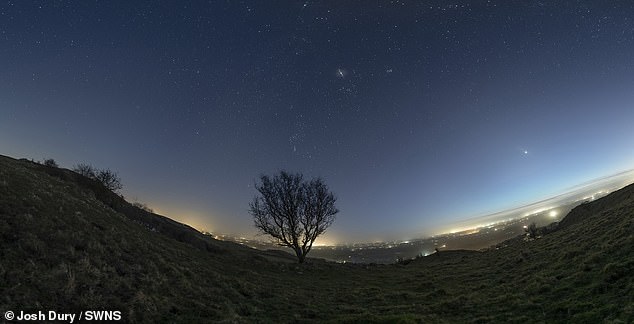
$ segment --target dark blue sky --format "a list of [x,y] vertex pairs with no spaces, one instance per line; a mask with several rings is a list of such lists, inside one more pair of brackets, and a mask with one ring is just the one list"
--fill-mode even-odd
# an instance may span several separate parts
[[323,177],[338,197],[339,216],[323,242],[417,237],[456,221],[517,206],[553,196],[578,183],[634,167],[634,4],[630,1],[358,1],[161,1],[4,1],[0,3],[0,154],[39,159],[51,157],[67,168],[81,162],[118,171],[124,183],[124,196],[136,199],[173,218],[206,230],[251,236],[256,230],[247,211],[258,175],[283,169]]

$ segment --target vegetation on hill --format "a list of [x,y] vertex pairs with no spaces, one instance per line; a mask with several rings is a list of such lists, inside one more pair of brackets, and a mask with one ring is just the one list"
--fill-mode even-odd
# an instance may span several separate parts
[[91,309],[121,310],[125,321],[198,323],[211,322],[430,322],[531,322],[626,323],[634,321],[634,189],[631,185],[602,199],[575,208],[554,231],[533,240],[514,239],[501,244],[499,249],[485,252],[465,251],[447,251],[401,264],[384,265],[339,264],[310,259],[298,266],[291,255],[252,250],[236,244],[214,240],[187,226],[134,206],[96,181],[68,170],[0,156],[0,311],[75,311]]
[[290,248],[295,252],[299,263],[303,263],[307,255],[310,251],[316,238],[325,232],[328,227],[333,223],[338,210],[335,206],[336,197],[319,177],[306,182],[301,175],[282,171],[277,175],[270,177],[262,174],[259,182],[255,186],[260,195],[255,197],[250,206],[249,211],[253,217],[255,225],[261,232],[274,238],[278,245]]

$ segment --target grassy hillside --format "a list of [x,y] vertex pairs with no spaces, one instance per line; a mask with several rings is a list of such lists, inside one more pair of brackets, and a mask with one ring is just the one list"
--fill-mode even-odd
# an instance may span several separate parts
[[405,264],[385,265],[338,264],[312,260],[301,266],[294,264],[293,259],[282,254],[255,251],[232,243],[216,241],[172,220],[138,209],[94,182],[69,171],[0,156],[0,311],[74,311],[91,309],[122,310],[125,321],[148,322],[373,322],[549,322],[626,323],[634,320],[634,186],[627,187],[604,198],[575,208],[561,223],[557,230],[536,240],[528,241],[518,238],[500,244],[499,249],[486,252],[446,251]]

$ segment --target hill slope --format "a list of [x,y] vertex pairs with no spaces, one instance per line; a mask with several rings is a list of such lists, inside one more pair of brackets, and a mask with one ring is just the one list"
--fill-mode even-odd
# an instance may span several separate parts
[[294,321],[475,322],[571,322],[634,322],[634,187],[630,186],[601,199],[575,208],[561,223],[558,230],[537,240],[525,241],[520,238],[506,242],[502,248],[488,252],[450,251],[415,260],[405,265],[360,265],[325,263],[313,260],[300,267],[282,255],[255,251],[235,244],[213,240],[182,224],[135,208],[90,180],[63,169],[49,168],[25,161],[0,156],[0,311],[75,311],[91,309],[121,310],[126,321],[147,322],[290,322]]

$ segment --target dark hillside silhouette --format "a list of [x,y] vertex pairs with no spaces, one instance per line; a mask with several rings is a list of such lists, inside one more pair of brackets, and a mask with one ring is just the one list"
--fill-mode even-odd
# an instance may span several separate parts
[[535,240],[525,240],[520,236],[488,251],[443,250],[435,256],[420,257],[393,265],[343,264],[312,260],[299,267],[292,255],[279,251],[258,251],[233,243],[218,241],[176,221],[135,207],[97,181],[68,170],[0,156],[0,289],[3,293],[0,309],[42,311],[61,309],[69,312],[90,309],[121,309],[124,322],[182,322],[195,323],[218,322],[368,322],[437,323],[496,322],[629,323],[634,321],[632,298],[634,263],[632,226],[634,210],[634,186],[628,186],[605,197],[583,205],[564,219],[559,227]]

